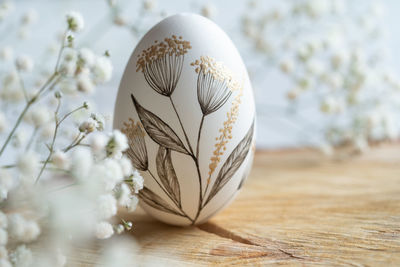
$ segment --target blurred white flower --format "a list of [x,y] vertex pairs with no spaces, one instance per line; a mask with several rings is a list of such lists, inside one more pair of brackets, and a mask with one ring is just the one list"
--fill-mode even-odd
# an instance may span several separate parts
[[26,242],[31,242],[37,239],[41,231],[39,226],[36,221],[25,219],[21,214],[17,213],[15,213],[8,216],[8,231],[10,235],[10,237],[19,241]]
[[13,50],[11,46],[5,46],[0,49],[0,59],[4,61],[10,61],[13,57]]
[[13,266],[25,266],[32,266],[33,260],[33,256],[31,250],[29,249],[24,245],[20,245],[11,253],[10,254],[10,261],[12,262]]
[[54,164],[57,168],[64,169],[68,169],[70,165],[70,160],[67,154],[62,151],[58,150],[54,152],[51,159],[52,164]]
[[37,173],[39,168],[39,157],[36,153],[32,151],[28,151],[28,152],[21,154],[18,159],[16,164],[19,171],[24,175],[28,177],[31,177],[38,174]]
[[32,71],[33,67],[34,67],[34,63],[31,57],[27,55],[21,55],[17,57],[16,61],[16,65],[17,69],[21,71],[28,72]]
[[98,211],[99,218],[104,219],[108,219],[113,216],[116,215],[117,211],[117,202],[113,195],[109,194],[107,194],[99,196],[97,203]]
[[[0,169],[0,202],[5,199],[7,198],[9,189],[12,189],[14,183],[13,178],[8,170],[4,169]],[[2,228],[2,219],[5,219],[1,217],[2,215],[2,213],[0,213],[0,228]]]
[[29,119],[28,119],[34,126],[34,127],[38,128],[48,123],[51,119],[51,117],[52,113],[44,106],[37,106],[31,110],[29,114]]
[[122,132],[118,130],[114,130],[111,135],[106,147],[108,157],[109,156],[114,156],[118,155],[123,152],[128,148],[128,142],[127,138]]
[[38,18],[38,14],[36,10],[33,9],[29,9],[28,11],[24,13],[21,19],[21,23],[24,25],[28,25],[32,24],[36,22]]
[[130,203],[127,206],[129,212],[132,212],[136,210],[139,200],[137,196],[135,195],[131,195]]
[[85,65],[90,67],[94,64],[95,60],[95,56],[92,50],[88,48],[81,48],[79,51],[79,56],[82,61]]
[[138,194],[141,189],[143,189],[144,184],[144,180],[143,178],[137,170],[136,169],[133,173],[132,178],[132,186],[135,193],[136,194]]
[[109,139],[106,135],[106,134],[96,132],[98,133],[94,133],[91,137],[90,144],[90,146],[92,150],[95,155],[99,155],[101,153],[105,152],[105,149]]
[[145,10],[150,11],[154,9],[155,9],[157,4],[155,0],[144,0],[143,2],[143,6]]
[[102,239],[106,239],[110,237],[114,234],[113,226],[110,223],[106,222],[101,222],[97,224],[95,228],[95,234],[97,238]]
[[95,62],[93,66],[93,73],[95,77],[95,80],[99,83],[104,83],[110,80],[112,76],[113,67],[111,62],[110,59],[104,56],[103,56],[96,58]]
[[68,25],[68,29],[69,29],[74,32],[79,32],[83,30],[84,26],[84,20],[81,14],[77,12],[73,11],[72,11],[66,14],[66,16]]
[[76,66],[76,62],[72,61],[65,61],[60,64],[59,72],[66,76],[73,77],[75,75],[77,64]]
[[79,130],[80,132],[88,134],[94,131],[95,131],[98,126],[98,122],[91,118],[88,118],[86,121],[82,122],[79,126]]
[[124,176],[128,176],[131,175],[133,170],[131,162],[127,157],[123,156],[119,161],[122,171]]
[[217,14],[217,10],[216,6],[211,3],[207,3],[209,4],[204,5],[201,10],[201,14],[206,17],[209,18],[215,17]]
[[80,74],[78,77],[77,82],[77,89],[81,92],[89,94],[94,92],[95,86],[95,85],[89,75],[84,74]]
[[0,228],[3,229],[7,228],[8,224],[8,222],[7,215],[1,211],[0,212]]
[[71,158],[71,171],[74,177],[78,178],[79,179],[85,179],[88,175],[92,167],[93,161],[92,156],[89,150],[84,148],[78,148],[73,151]]
[[283,60],[280,64],[280,68],[282,72],[287,73],[291,73],[293,71],[294,67],[294,62],[292,60],[286,59],[287,60]]

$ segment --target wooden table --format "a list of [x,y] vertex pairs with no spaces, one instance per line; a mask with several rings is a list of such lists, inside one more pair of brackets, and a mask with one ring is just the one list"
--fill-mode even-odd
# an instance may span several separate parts
[[230,266],[235,265],[295,265],[308,266],[313,265],[400,266],[400,145],[375,148],[364,155],[344,158],[337,160],[328,159],[317,152],[310,150],[303,150],[264,152],[257,151],[253,170],[247,183],[232,205],[205,224],[195,227],[182,228],[170,226],[156,221],[140,211],[128,218],[134,221],[135,229],[132,233],[140,245],[140,253],[145,255],[149,259],[175,266],[202,265]]

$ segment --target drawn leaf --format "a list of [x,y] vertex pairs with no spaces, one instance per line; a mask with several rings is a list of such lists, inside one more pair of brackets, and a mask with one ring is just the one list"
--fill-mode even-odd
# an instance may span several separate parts
[[245,136],[231,153],[221,168],[216,179],[207,199],[206,204],[217,194],[232,177],[239,168],[245,159],[248,154],[252,141],[254,129],[254,120],[249,130]]
[[139,193],[139,197],[148,205],[156,209],[166,212],[174,214],[180,216],[184,216],[178,212],[159,196],[152,191],[146,187],[144,187]]
[[171,151],[170,149],[160,146],[157,154],[156,161],[158,175],[163,185],[166,190],[170,195],[174,202],[179,206],[180,206],[181,201],[180,188],[178,179],[176,173],[172,164]]
[[157,116],[151,112],[147,110],[140,105],[131,93],[131,98],[144,128],[147,133],[152,140],[161,146],[189,155],[189,153],[186,149],[182,142],[173,130],[161,119]]

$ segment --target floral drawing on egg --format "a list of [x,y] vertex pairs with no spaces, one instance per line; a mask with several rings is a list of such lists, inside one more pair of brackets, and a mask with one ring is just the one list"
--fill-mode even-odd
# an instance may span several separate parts
[[[141,122],[136,122],[130,118],[128,122],[124,122],[124,126],[122,130],[128,137],[130,146],[126,153],[136,168],[144,172],[148,172],[159,188],[164,192],[165,196],[160,196],[146,186],[141,192],[140,196],[144,203],[160,211],[183,217],[189,220],[191,224],[195,224],[205,206],[226,186],[248,156],[253,141],[254,131],[254,118],[251,118],[252,123],[243,138],[229,152],[226,145],[232,138],[232,130],[238,117],[243,91],[243,85],[238,82],[229,68],[211,56],[202,56],[190,64],[185,65],[185,55],[190,53],[191,43],[173,34],[171,38],[166,38],[162,41],[157,41],[139,54],[136,64],[136,72],[142,72],[146,82],[155,92],[168,98],[179,124],[178,129],[173,128],[156,114],[141,105],[132,93],[131,100]],[[182,70],[186,65],[197,74],[197,83],[193,84],[201,112],[201,117],[195,142],[191,142],[173,99],[175,90],[179,82]],[[199,183],[198,204],[196,214],[191,216],[186,213],[182,205],[181,187],[172,159],[172,153],[179,153],[189,158],[196,169],[196,174],[193,179]],[[219,112],[225,112],[219,110],[230,102],[230,107],[226,113],[226,118],[219,130],[219,134],[215,139],[214,149],[209,156],[209,151],[202,152],[200,143],[204,124],[213,119],[208,115]],[[145,134],[159,146],[154,159],[148,157],[145,139]],[[209,158],[208,172],[203,174],[199,163],[200,156]],[[149,163],[155,163],[157,175],[151,172],[149,168]],[[221,162],[223,154],[228,155],[225,161]],[[177,134],[180,130],[183,134],[184,140]]]

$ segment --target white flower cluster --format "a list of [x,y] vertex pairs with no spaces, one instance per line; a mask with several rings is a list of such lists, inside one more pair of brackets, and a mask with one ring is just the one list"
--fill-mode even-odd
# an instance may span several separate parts
[[[285,109],[291,110],[297,124],[310,125],[319,120],[323,138],[331,145],[351,144],[359,151],[365,149],[371,141],[384,140],[398,138],[400,133],[399,123],[395,118],[400,106],[400,80],[394,76],[386,56],[388,50],[385,42],[381,18],[385,9],[376,1],[369,1],[365,8],[361,8],[361,1],[325,0],[302,0],[300,1],[288,1],[277,4],[265,12],[256,1],[252,1],[250,6],[251,10],[247,10],[242,22],[243,32],[254,45],[256,51],[264,55],[268,59],[269,65],[281,70],[283,77],[289,81],[290,87],[286,92],[288,102],[287,107],[282,108],[282,113],[288,114]],[[314,133],[320,130],[308,128],[304,131]],[[302,118],[312,117],[309,122],[299,118],[298,114]]]
[[[112,78],[112,66],[108,52],[100,56],[96,55],[88,48],[80,48],[75,45],[75,37],[71,34],[81,32],[84,27],[84,19],[78,12],[71,12],[66,15],[66,32],[61,39],[60,49],[57,54],[56,65],[51,67],[49,71],[38,70],[29,55],[19,55],[14,58],[14,52],[10,45],[0,48],[0,63],[4,72],[0,73],[2,88],[0,94],[0,182],[0,266],[65,266],[67,259],[61,252],[69,247],[72,240],[82,240],[86,238],[108,239],[115,233],[119,234],[134,227],[132,222],[116,218],[119,208],[125,208],[129,211],[134,211],[138,203],[138,193],[143,187],[143,178],[123,153],[128,147],[127,137],[117,129],[105,134],[107,120],[99,113],[89,113],[92,108],[86,101],[78,107],[71,107],[86,93],[91,93],[97,85],[107,82]],[[21,16],[20,24],[25,27],[35,22],[38,17],[36,11],[30,10]],[[0,20],[4,18],[9,9],[8,2],[1,2],[0,7]],[[30,77],[40,77],[37,81],[25,78],[28,72]],[[31,242],[35,242],[35,254],[31,250]],[[40,68],[44,68],[45,64],[40,63]],[[43,234],[47,238],[40,238]]]

